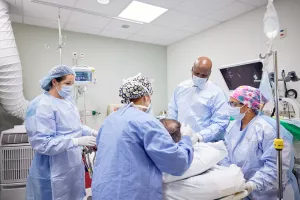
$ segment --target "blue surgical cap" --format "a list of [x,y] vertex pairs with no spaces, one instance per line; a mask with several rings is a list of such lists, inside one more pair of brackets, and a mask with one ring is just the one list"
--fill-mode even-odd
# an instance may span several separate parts
[[48,76],[47,76],[40,80],[40,82],[41,88],[45,90],[45,91],[49,91],[51,88],[50,84],[53,79],[56,78],[62,77],[66,75],[74,75],[75,77],[75,73],[73,69],[65,65],[60,65],[55,67],[50,70]]

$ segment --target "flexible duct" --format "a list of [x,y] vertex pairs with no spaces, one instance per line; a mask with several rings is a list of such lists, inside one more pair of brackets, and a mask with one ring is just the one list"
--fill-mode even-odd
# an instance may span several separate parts
[[0,104],[7,113],[19,118],[24,119],[25,115],[25,111],[28,105],[28,101],[24,99],[23,92],[22,68],[14,36],[13,31],[9,17],[8,10],[8,4],[2,0],[0,0]]

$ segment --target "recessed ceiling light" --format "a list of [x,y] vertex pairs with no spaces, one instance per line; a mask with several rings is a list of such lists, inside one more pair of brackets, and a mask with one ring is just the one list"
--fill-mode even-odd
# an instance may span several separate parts
[[133,1],[128,7],[123,10],[119,16],[121,18],[133,20],[142,22],[149,23],[167,11],[168,9],[163,8],[140,2],[136,1]]
[[109,4],[110,2],[110,0],[97,0],[98,3],[103,4]]

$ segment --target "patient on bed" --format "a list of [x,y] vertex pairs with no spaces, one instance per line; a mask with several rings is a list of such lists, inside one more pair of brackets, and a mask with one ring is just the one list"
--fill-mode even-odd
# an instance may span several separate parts
[[181,125],[178,121],[170,119],[161,119],[160,121],[164,126],[167,130],[171,136],[174,142],[178,143],[181,139],[181,133],[180,131]]
[[[237,186],[241,186],[246,182],[240,169],[236,166],[225,167],[217,166],[218,161],[219,162],[227,156],[227,151],[223,141],[212,143],[200,143],[192,137],[194,152],[194,159],[189,169],[181,176],[174,176],[166,174],[163,174],[163,192],[164,200],[189,200],[194,199],[209,200],[216,199],[242,191],[245,188]],[[161,122],[170,134],[174,142],[178,143],[181,139],[181,133],[180,131],[181,125],[178,121],[170,119],[160,119]],[[196,134],[194,138],[198,138]]]

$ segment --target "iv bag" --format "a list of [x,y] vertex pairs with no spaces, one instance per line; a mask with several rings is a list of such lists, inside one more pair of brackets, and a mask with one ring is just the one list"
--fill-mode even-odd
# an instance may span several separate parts
[[267,37],[271,40],[275,39],[278,34],[280,30],[279,19],[278,20],[278,15],[274,6],[273,1],[274,0],[269,0],[267,7],[267,9],[264,16],[264,32]]

